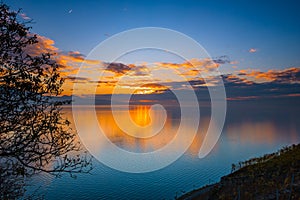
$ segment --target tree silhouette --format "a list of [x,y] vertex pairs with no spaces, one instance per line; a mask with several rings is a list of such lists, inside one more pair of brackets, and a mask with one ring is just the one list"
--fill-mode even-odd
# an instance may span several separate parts
[[24,179],[37,173],[42,172],[59,175],[63,172],[67,172],[71,174],[89,171],[91,163],[89,158],[80,150],[80,146],[76,139],[76,134],[69,126],[70,122],[63,118],[61,111],[61,106],[69,102],[59,100],[55,96],[59,95],[62,91],[63,80],[59,75],[58,71],[61,66],[53,59],[51,53],[33,53],[29,51],[38,43],[37,36],[29,32],[30,28],[24,23],[19,22],[17,18],[19,12],[11,11],[7,5],[0,3],[0,116],[0,199],[10,199],[15,198],[23,194],[24,190]]

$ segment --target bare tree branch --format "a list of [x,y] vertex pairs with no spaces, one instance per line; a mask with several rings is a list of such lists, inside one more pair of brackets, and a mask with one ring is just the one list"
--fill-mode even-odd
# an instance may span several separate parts
[[10,11],[8,6],[0,2],[0,193],[0,199],[13,199],[23,194],[24,179],[40,172],[43,172],[59,176],[63,172],[69,173],[73,176],[76,173],[89,172],[91,169],[91,157],[81,151],[80,145],[76,138],[76,133],[69,127],[70,123],[62,116],[61,107],[69,102],[61,101],[53,98],[62,92],[61,88],[63,81],[59,74],[58,70],[60,66],[55,62],[50,53],[41,53],[38,55],[33,55],[25,50],[38,43],[37,37],[29,32],[30,28],[24,23],[18,22],[17,18],[18,12]]

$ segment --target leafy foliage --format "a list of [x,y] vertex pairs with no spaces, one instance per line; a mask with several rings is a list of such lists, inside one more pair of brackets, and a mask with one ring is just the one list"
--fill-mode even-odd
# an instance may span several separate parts
[[68,172],[71,174],[89,171],[91,166],[90,159],[85,155],[80,154],[80,144],[76,140],[76,133],[69,128],[70,122],[63,117],[61,111],[61,106],[70,102],[57,100],[53,98],[62,92],[61,87],[63,83],[63,79],[59,75],[59,66],[49,53],[34,54],[29,50],[38,43],[37,36],[29,32],[31,28],[22,23],[18,22],[17,17],[19,12],[10,11],[8,6],[4,4],[0,4],[0,160],[0,199],[10,199],[22,195],[24,191],[25,178],[33,175],[39,172],[44,172],[59,175],[63,172]]

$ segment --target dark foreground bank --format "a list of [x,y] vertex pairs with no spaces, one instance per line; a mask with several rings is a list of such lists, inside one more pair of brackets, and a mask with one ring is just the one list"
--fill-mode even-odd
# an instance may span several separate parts
[[267,154],[261,157],[249,159],[249,160],[232,165],[232,173],[226,176],[222,177],[220,182],[212,185],[208,185],[202,188],[189,192],[178,199],[194,199],[205,200],[212,199],[210,200],[219,199],[229,200],[236,199],[269,199],[300,200],[300,144],[282,148],[282,149],[277,152],[271,154]]

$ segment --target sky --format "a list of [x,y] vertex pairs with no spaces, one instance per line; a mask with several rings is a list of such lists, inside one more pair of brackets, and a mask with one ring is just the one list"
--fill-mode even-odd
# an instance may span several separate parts
[[[150,27],[162,27],[181,32],[194,39],[205,48],[212,58],[225,58],[217,66],[221,72],[237,75],[242,79],[246,77],[247,81],[255,81],[261,82],[267,80],[271,82],[278,79],[274,76],[286,72],[297,73],[300,65],[300,14],[299,9],[300,3],[296,1],[207,1],[175,1],[157,0],[145,1],[64,1],[47,0],[43,1],[33,0],[3,0],[15,10],[22,8],[20,17],[24,20],[33,20],[32,31],[43,37],[44,42],[48,39],[48,46],[66,54],[64,58],[68,56],[78,57],[88,55],[91,50],[101,42],[113,35],[133,28]],[[116,76],[116,65],[111,66],[111,76]],[[122,65],[118,72],[126,69]],[[237,77],[226,76],[232,80]],[[161,63],[166,62],[162,57]],[[69,77],[75,74],[69,73]],[[290,77],[296,77],[292,73]],[[297,74],[296,83],[299,80]],[[73,52],[77,52],[75,56]]]
[[[34,21],[33,31],[55,41],[55,46],[64,51],[79,51],[86,55],[99,43],[112,35],[129,29],[141,27],[162,27],[172,29],[183,33],[193,38],[203,46],[213,56],[227,55],[233,60],[237,60],[243,68],[251,68],[264,69],[290,67],[300,64],[298,56],[300,52],[300,14],[298,10],[300,3],[296,1],[212,1],[167,1],[163,0],[157,1],[82,1],[28,0],[24,1],[13,0],[7,1],[13,9],[22,8],[24,13]],[[249,54],[250,48],[258,50],[254,53]]]

